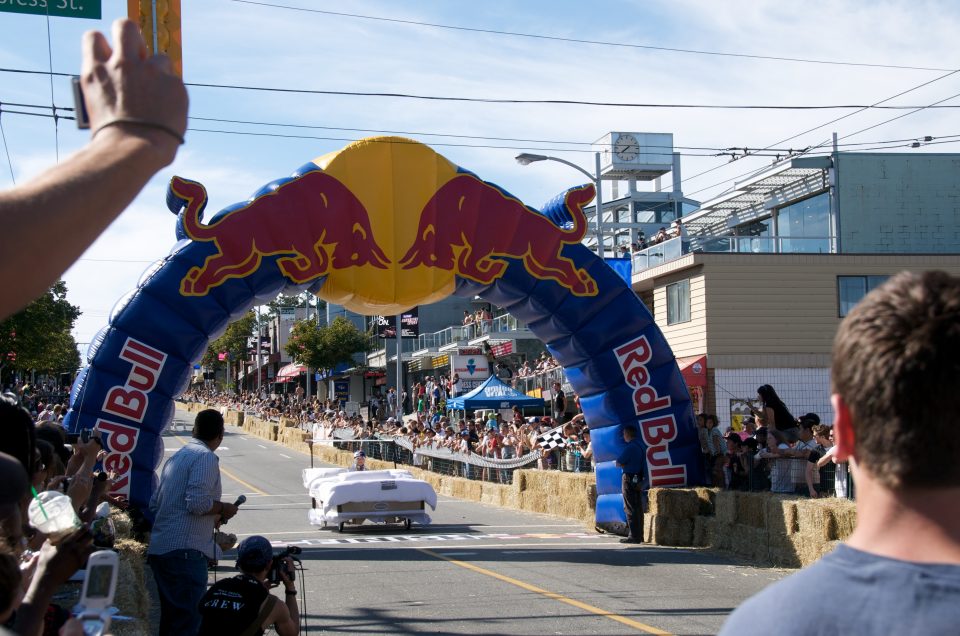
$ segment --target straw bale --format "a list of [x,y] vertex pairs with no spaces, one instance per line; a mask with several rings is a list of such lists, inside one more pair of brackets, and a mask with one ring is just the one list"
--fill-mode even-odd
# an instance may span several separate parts
[[147,623],[150,603],[144,579],[145,574],[143,565],[146,558],[146,545],[129,539],[120,539],[115,543],[115,548],[119,554],[118,582],[115,599],[115,605],[120,609],[120,613],[136,619],[125,623],[122,630],[120,622],[116,624],[112,633],[119,634],[148,634]]
[[825,501],[831,502],[831,513],[834,518],[834,523],[835,535],[829,538],[835,540],[845,541],[852,534],[856,527],[857,521],[857,511],[855,502],[845,499],[830,499]]
[[527,490],[521,494],[520,500],[522,509],[535,512],[552,514],[554,510],[554,502],[556,501],[537,493],[537,490]]
[[707,547],[712,546],[711,523],[716,523],[714,519],[701,515],[694,518],[693,535],[693,545],[697,547]]
[[722,524],[732,525],[736,522],[737,506],[737,497],[740,493],[733,491],[717,491],[715,498],[715,514],[718,521]]
[[767,500],[766,506],[767,510],[766,514],[768,535],[771,545],[775,543],[784,543],[787,537],[798,532],[799,528],[797,521],[797,500],[776,495],[771,495]]
[[132,523],[127,513],[118,509],[111,509],[110,517],[113,522],[116,532],[116,539],[130,539],[132,536]]
[[764,493],[742,492],[737,494],[736,500],[737,504],[736,519],[736,523],[747,525],[756,528],[765,528],[767,524],[765,509],[769,495]]
[[526,469],[519,469],[514,472],[513,479],[515,485],[516,485],[518,492],[522,492],[526,489],[527,481],[530,471]]
[[737,524],[731,527],[729,541],[730,549],[738,554],[755,561],[766,562],[769,557],[769,544],[766,529],[744,524]]
[[514,489],[505,489],[502,492],[501,506],[516,509],[520,509],[520,493]]
[[828,543],[824,538],[806,535],[802,533],[790,537],[794,552],[799,562],[801,567],[805,567],[815,562],[820,559],[822,555],[828,551]]
[[648,492],[650,513],[672,519],[684,519],[691,520],[697,515],[700,505],[697,493],[689,489],[667,488],[653,488]]
[[769,560],[774,566],[789,568],[798,568],[802,566],[798,555],[792,547],[775,547],[771,546],[768,553]]
[[731,549],[732,538],[733,534],[733,524],[724,523],[716,517],[707,519],[706,526],[706,531],[711,540],[711,546],[716,549],[727,550]]
[[643,535],[643,541],[647,543],[654,544],[655,542],[655,523],[656,515],[646,513],[644,514]]
[[482,482],[470,480],[464,480],[463,498],[472,501],[480,501],[483,484]]
[[715,514],[715,500],[718,489],[710,488],[698,487],[694,489],[698,499],[699,507],[698,515],[710,516]]
[[799,534],[805,537],[822,542],[836,538],[835,519],[831,513],[830,505],[819,500],[799,500],[796,505]]
[[678,519],[666,517],[659,515],[649,515],[652,522],[652,528],[651,543],[667,546],[690,546],[693,542],[693,519]]

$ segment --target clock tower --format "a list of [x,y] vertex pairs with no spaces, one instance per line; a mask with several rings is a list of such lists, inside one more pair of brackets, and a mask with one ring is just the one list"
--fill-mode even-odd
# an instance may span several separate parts
[[593,144],[595,150],[600,152],[601,156],[600,174],[604,180],[627,180],[650,181],[666,174],[673,169],[673,138],[671,133],[610,132]]

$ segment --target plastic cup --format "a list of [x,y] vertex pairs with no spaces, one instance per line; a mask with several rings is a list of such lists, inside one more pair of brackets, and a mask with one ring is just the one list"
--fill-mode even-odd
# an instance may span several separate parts
[[38,494],[30,503],[28,509],[28,517],[30,525],[42,533],[47,535],[51,543],[55,544],[82,526],[73,508],[72,501],[67,495],[54,491],[45,491]]

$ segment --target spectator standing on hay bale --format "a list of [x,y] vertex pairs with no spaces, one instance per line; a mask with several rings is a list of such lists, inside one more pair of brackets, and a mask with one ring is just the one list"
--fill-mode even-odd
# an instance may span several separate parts
[[[960,278],[941,272],[901,273],[867,295],[841,323],[835,340],[831,373],[836,459],[849,461],[858,489],[858,524],[850,539],[815,564],[771,586],[739,607],[725,623],[722,634],[954,634],[960,624],[960,487],[960,438],[955,433],[953,420],[942,415],[960,410],[956,381],[960,368]],[[815,613],[802,603],[783,603],[783,599],[803,597],[816,589],[819,599]]]

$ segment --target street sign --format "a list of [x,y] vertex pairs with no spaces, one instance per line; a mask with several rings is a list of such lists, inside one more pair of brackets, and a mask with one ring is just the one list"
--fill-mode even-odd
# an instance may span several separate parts
[[56,17],[63,17],[101,20],[101,6],[102,0],[0,0],[0,12],[8,12]]

